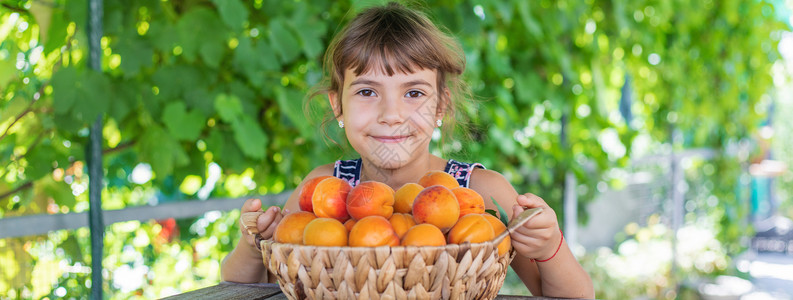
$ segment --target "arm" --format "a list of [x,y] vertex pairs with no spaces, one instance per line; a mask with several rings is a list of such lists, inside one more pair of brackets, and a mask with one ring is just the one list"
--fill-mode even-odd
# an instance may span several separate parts
[[[593,286],[589,275],[585,272],[562,239],[555,212],[540,198],[532,194],[518,195],[514,188],[501,174],[489,170],[475,169],[472,175],[470,186],[484,197],[487,209],[496,209],[490,198],[494,198],[505,211],[509,220],[514,215],[522,212],[525,208],[543,207],[543,211],[511,235],[513,247],[517,254],[511,265],[513,269],[533,295],[539,295],[555,297],[567,297],[594,298]],[[553,258],[545,262],[535,262],[531,259],[544,260],[554,255],[558,247],[559,251]],[[560,248],[560,239],[562,243]]]
[[[254,236],[247,233],[241,223],[240,226],[242,236],[235,248],[225,257],[221,265],[221,280],[226,281],[245,283],[266,282],[275,282],[275,276],[266,271],[261,252],[255,245]],[[282,217],[290,212],[299,211],[299,192],[293,192],[285,204],[283,210],[276,206],[271,207],[257,219],[257,226],[259,231],[264,239],[270,239]],[[318,176],[333,175],[333,164],[329,164],[318,167],[311,171],[297,187],[294,191],[300,191],[305,181]],[[261,202],[257,199],[249,199],[243,204],[242,212],[254,212],[261,210]]]

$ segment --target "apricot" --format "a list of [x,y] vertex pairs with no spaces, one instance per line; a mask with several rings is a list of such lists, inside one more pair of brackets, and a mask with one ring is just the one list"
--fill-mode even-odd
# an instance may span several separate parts
[[330,218],[316,218],[308,223],[305,227],[303,234],[303,245],[326,246],[346,246],[348,241],[348,231],[342,223],[336,219]]
[[470,214],[462,217],[451,229],[448,233],[447,242],[451,244],[460,244],[466,242],[475,243],[479,243],[491,240],[495,237],[495,234],[492,226],[488,220],[483,215],[477,214]]
[[426,188],[435,185],[440,185],[445,187],[449,189],[452,189],[460,186],[457,180],[451,175],[445,172],[439,171],[430,171],[423,176],[419,179],[418,184]]
[[333,218],[341,222],[345,222],[349,217],[346,205],[346,200],[349,193],[352,188],[348,182],[342,179],[334,177],[330,177],[322,180],[316,185],[312,198],[312,205],[315,215],[320,218]]
[[[486,213],[482,214],[490,223],[494,231],[494,235],[497,236],[506,230],[506,226],[496,217],[492,215]],[[511,246],[511,240],[509,235],[508,235],[499,243],[497,247],[499,256],[502,256],[510,250]]]
[[311,212],[313,213],[312,197],[316,186],[319,182],[327,178],[334,177],[332,176],[320,176],[308,180],[304,183],[300,191],[299,198],[299,206],[302,211]]
[[344,224],[345,228],[349,231],[350,231],[356,222],[356,220],[354,219],[348,219]]
[[419,193],[414,201],[412,208],[413,216],[417,224],[429,223],[436,226],[443,232],[447,232],[457,221],[459,217],[459,212],[460,208],[457,200],[453,193],[446,187],[439,185],[434,185],[424,189]]
[[399,213],[395,213],[389,218],[389,222],[390,222],[394,230],[397,234],[399,238],[402,238],[409,229],[416,224],[412,216],[408,214]]
[[274,241],[279,243],[302,244],[303,242],[303,233],[305,228],[308,223],[317,218],[313,213],[304,211],[299,211],[288,214],[284,217],[276,227],[273,237]]
[[395,192],[395,197],[394,208],[395,212],[400,213],[411,213],[412,209],[412,205],[416,197],[424,188],[424,187],[416,183],[406,183]]
[[460,217],[469,214],[481,214],[485,213],[485,206],[483,197],[476,192],[472,189],[463,187],[459,187],[451,190],[455,195],[458,201],[460,208]]
[[356,222],[349,234],[349,245],[353,247],[363,247],[392,246],[398,246],[400,241],[390,222],[385,217],[374,215],[376,216],[368,216],[361,219]]
[[446,245],[446,239],[445,237],[438,227],[430,224],[420,224],[412,227],[407,231],[401,241],[401,245],[406,246],[442,246]]
[[389,186],[383,183],[375,181],[366,181],[360,183],[351,190],[348,195],[346,201],[346,207],[347,211],[351,217],[357,220],[363,219],[364,217],[377,215],[389,219],[394,212],[394,190]]

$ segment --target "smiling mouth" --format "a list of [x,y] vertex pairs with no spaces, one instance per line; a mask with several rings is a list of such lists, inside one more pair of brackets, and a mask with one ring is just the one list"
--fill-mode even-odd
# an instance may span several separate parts
[[385,143],[398,143],[404,141],[410,137],[409,135],[400,135],[398,136],[371,136],[371,137],[380,142]]

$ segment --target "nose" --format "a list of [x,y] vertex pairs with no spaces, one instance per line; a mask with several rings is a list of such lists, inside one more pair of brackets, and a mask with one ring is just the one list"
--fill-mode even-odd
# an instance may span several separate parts
[[379,123],[391,126],[394,125],[398,125],[404,123],[404,114],[405,106],[401,98],[395,95],[388,95],[381,100],[380,107],[380,114],[378,119]]

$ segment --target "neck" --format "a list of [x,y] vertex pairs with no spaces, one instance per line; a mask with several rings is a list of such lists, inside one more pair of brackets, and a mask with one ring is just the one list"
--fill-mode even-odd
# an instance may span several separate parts
[[434,170],[443,170],[447,161],[434,155],[427,153],[428,154],[407,163],[398,168],[394,168],[380,167],[364,158],[362,161],[361,182],[370,180],[382,182],[396,190],[406,183],[413,182],[418,182],[419,178],[428,172]]

